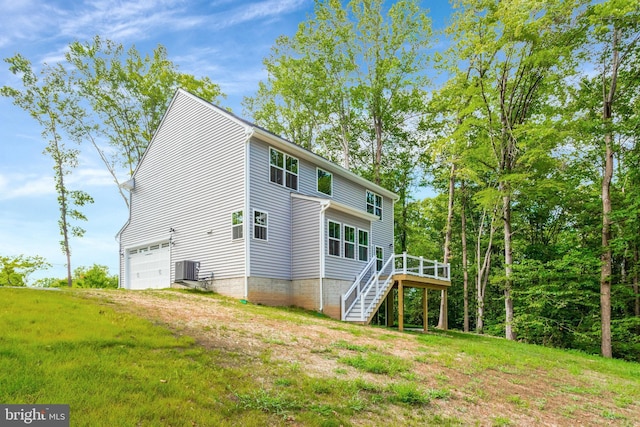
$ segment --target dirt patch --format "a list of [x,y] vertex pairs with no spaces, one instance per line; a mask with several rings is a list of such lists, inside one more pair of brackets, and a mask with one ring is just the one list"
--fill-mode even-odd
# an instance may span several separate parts
[[[297,365],[302,374],[321,378],[362,379],[371,383],[384,386],[404,379],[362,372],[339,361],[340,357],[354,354],[354,348],[364,348],[410,361],[412,381],[417,381],[424,390],[447,390],[449,394],[445,399],[434,399],[428,409],[428,417],[455,420],[464,424],[537,426],[542,425],[575,426],[599,426],[603,425],[640,426],[639,402],[624,406],[616,405],[614,396],[597,396],[579,391],[588,386],[567,373],[552,372],[542,369],[523,372],[503,372],[490,369],[484,370],[464,369],[474,362],[467,354],[457,354],[452,364],[425,358],[424,345],[413,335],[392,330],[352,325],[308,314],[243,304],[236,300],[221,297],[169,291],[87,291],[82,294],[115,304],[116,309],[131,312],[172,329],[175,333],[191,336],[205,348],[241,354],[253,358],[269,352],[271,359]],[[394,411],[392,424],[414,424],[410,408]],[[366,417],[352,422],[368,425],[377,423]],[[432,354],[437,354],[438,349],[433,349]],[[578,390],[575,394],[566,390]]]

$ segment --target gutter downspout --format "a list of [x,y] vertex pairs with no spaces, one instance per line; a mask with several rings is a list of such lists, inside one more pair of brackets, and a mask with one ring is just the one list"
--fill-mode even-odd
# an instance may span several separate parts
[[319,311],[322,312],[323,310],[323,290],[324,286],[323,282],[325,277],[325,238],[325,211],[330,207],[330,202],[323,202],[319,213],[320,221],[320,286],[320,304]]
[[245,130],[244,160],[245,158],[244,169],[244,207],[243,230],[245,255],[244,278],[244,300],[248,299],[248,278],[251,274],[250,265],[250,240],[249,233],[250,229],[248,223],[251,217],[249,209],[250,209],[250,141],[254,133],[254,129],[248,126]]

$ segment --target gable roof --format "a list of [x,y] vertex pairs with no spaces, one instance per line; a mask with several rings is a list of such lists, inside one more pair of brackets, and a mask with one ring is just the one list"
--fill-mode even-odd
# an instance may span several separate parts
[[395,201],[399,199],[399,196],[393,192],[362,177],[345,168],[334,163],[323,157],[316,154],[257,125],[240,117],[229,111],[213,104],[181,88],[176,91],[176,93],[167,111],[169,111],[178,94],[186,95],[198,101],[245,128],[247,135],[255,137],[278,148],[284,149],[300,158],[307,160],[323,169],[346,178],[363,186],[375,192]]

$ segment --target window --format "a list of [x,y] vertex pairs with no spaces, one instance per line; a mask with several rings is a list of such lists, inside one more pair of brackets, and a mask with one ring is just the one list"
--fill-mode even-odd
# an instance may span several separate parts
[[359,229],[358,232],[358,245],[359,261],[368,261],[368,240],[369,235],[368,231]]
[[323,193],[327,195],[332,196],[332,174],[321,169],[317,167],[317,191]]
[[375,246],[376,264],[376,271],[380,271],[382,269],[384,261],[383,248],[379,246]]
[[241,210],[232,213],[232,240],[243,239],[243,211]]
[[268,213],[255,210],[254,213],[254,221],[253,219],[254,227],[254,239],[267,240],[268,234],[267,236],[268,226]]
[[298,159],[290,156],[272,148],[270,148],[270,181],[277,184],[285,186],[294,190],[298,190]]
[[366,211],[371,214],[375,215],[382,219],[382,210],[383,200],[381,196],[368,190],[366,192]]
[[356,235],[355,228],[344,224],[344,258],[355,259],[355,249]]
[[329,221],[328,226],[329,246],[328,244],[329,250],[329,255],[340,256],[341,237],[340,236],[341,224],[333,221]]

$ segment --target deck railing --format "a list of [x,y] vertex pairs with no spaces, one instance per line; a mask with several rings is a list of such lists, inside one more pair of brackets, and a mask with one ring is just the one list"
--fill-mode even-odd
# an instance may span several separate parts
[[405,252],[391,255],[378,271],[377,259],[370,260],[358,276],[348,291],[342,296],[341,313],[341,319],[345,320],[348,314],[359,304],[360,321],[365,321],[373,307],[377,304],[382,293],[387,291],[393,279],[393,274],[407,274],[420,277],[432,278],[445,281],[450,281],[450,265],[448,264],[409,255]]

